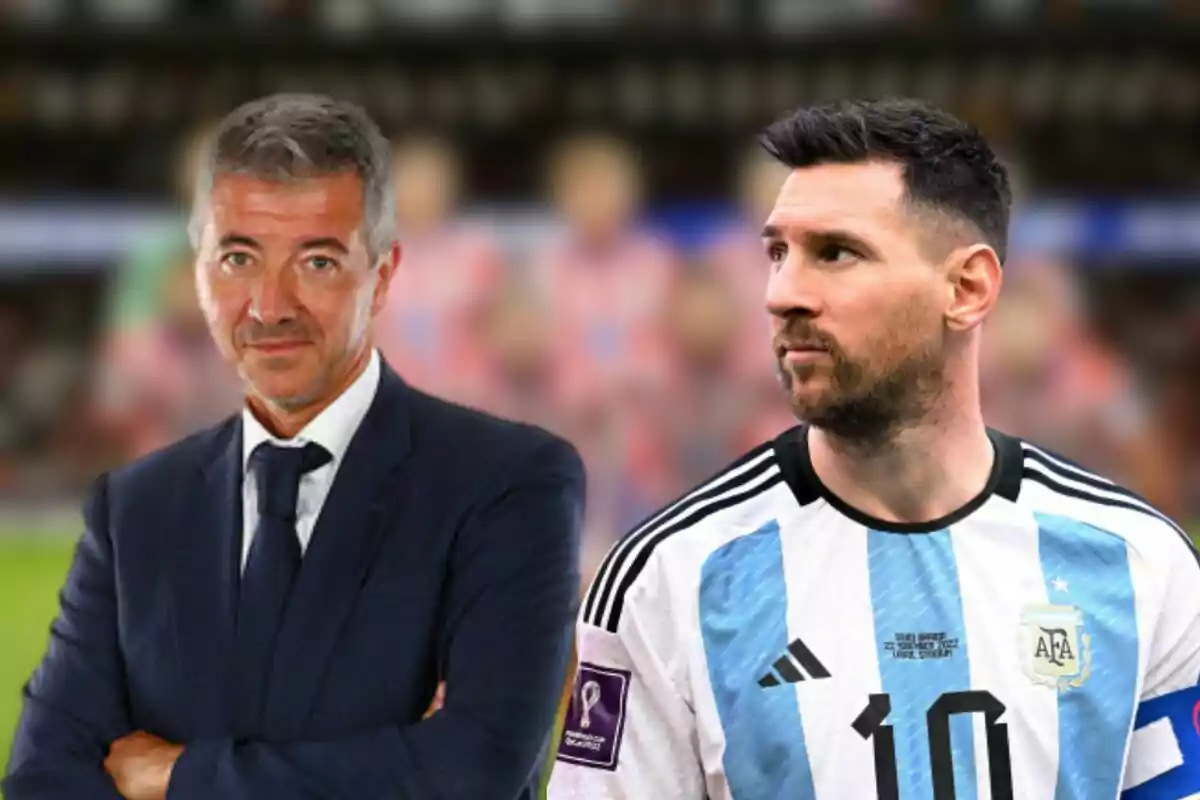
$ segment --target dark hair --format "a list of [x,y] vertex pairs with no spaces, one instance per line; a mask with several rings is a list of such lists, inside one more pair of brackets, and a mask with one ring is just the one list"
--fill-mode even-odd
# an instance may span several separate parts
[[911,99],[884,99],[847,101],[803,108],[773,123],[761,134],[760,143],[771,156],[791,168],[803,168],[828,163],[856,163],[878,160],[901,164],[908,202],[972,223],[1004,263],[1007,253],[1007,236],[1012,195],[1006,170],[978,130],[945,111]]
[[367,113],[356,105],[321,95],[280,93],[251,101],[235,109],[220,122],[210,139],[198,177],[192,229],[193,243],[198,239],[196,212],[203,211],[216,173],[240,172],[277,180],[312,177],[353,169],[363,182],[365,230],[368,248],[375,257],[387,251],[394,233],[395,204],[391,178],[390,145]]

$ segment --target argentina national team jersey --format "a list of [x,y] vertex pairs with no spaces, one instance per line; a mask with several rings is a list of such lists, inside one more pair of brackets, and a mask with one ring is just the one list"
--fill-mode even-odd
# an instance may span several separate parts
[[987,487],[973,502],[946,518],[918,526],[881,522],[848,507],[820,484],[809,461],[805,427],[797,427],[743,459],[636,528],[609,552],[584,600],[579,622],[577,676],[549,792],[550,800],[802,800],[1016,798],[1020,800],[1107,800],[1200,797],[1200,560],[1181,530],[1134,494],[1032,445],[990,430],[997,457]]

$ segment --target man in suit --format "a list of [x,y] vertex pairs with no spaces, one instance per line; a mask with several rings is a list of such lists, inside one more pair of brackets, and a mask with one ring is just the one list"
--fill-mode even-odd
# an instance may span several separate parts
[[[64,588],[46,655],[29,683],[3,790],[8,800],[235,800],[239,798],[532,798],[568,665],[576,595],[584,477],[574,448],[544,431],[465,410],[408,388],[376,355],[369,330],[398,264],[386,140],[359,108],[318,96],[278,95],[241,106],[218,127],[201,170],[191,228],[200,301],[216,344],[245,381],[247,405],[239,416],[97,479],[85,509],[86,525]],[[447,688],[441,710],[422,719],[441,680]]]

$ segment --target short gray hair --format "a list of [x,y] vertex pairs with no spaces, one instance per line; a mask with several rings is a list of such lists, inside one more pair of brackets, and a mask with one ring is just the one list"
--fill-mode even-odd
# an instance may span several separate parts
[[395,197],[392,183],[390,145],[372,119],[360,106],[321,95],[279,93],[241,105],[222,120],[209,139],[199,165],[189,235],[192,245],[197,248],[214,180],[219,173],[242,173],[273,180],[287,181],[352,170],[362,179],[366,244],[373,260],[382,257],[390,247],[395,234]]

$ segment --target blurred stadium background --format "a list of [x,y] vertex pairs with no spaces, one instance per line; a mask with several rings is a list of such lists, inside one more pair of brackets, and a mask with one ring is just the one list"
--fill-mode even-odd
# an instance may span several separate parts
[[757,157],[752,137],[764,122],[798,104],[850,96],[904,94],[941,103],[977,124],[1000,146],[1017,176],[1019,196],[1005,298],[987,333],[986,402],[990,424],[1028,437],[1132,486],[1195,531],[1200,518],[1200,58],[1200,3],[1195,0],[175,0],[0,0],[0,752],[6,756],[21,685],[40,654],[75,536],[79,494],[94,475],[236,410],[238,388],[214,358],[194,304],[182,213],[194,137],[241,100],[278,90],[322,91],[363,103],[395,139],[404,261],[378,334],[384,353],[410,382],[458,400],[561,430],[585,453],[592,482],[587,570],[630,522],[740,451],[793,423],[772,379],[761,299],[766,273],[756,234],[781,174]]

